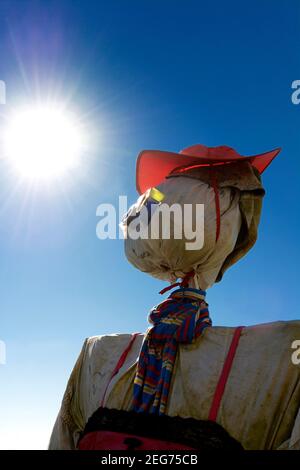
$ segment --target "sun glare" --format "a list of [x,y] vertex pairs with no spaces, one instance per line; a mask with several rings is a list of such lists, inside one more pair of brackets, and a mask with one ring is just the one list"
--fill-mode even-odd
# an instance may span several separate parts
[[9,161],[22,177],[33,179],[50,179],[62,176],[79,164],[83,148],[83,138],[82,131],[79,126],[73,115],[58,107],[44,106],[36,106],[23,109],[15,113],[9,120],[4,136],[4,152]]

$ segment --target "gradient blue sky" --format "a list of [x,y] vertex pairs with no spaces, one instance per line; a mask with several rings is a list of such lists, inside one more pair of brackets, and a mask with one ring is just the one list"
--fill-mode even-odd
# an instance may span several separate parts
[[241,154],[254,154],[281,146],[282,152],[263,176],[266,193],[258,242],[253,250],[240,262],[226,273],[222,281],[207,292],[214,325],[250,324],[298,318],[299,200],[300,107],[291,103],[291,82],[300,78],[300,1],[258,0],[249,2],[229,1],[136,1],[64,0],[58,1],[0,0],[0,78],[7,84],[7,105],[0,107],[2,127],[8,110],[17,108],[22,102],[50,98],[64,102],[79,114],[90,135],[90,148],[83,158],[81,170],[60,183],[32,186],[19,180],[0,157],[0,308],[1,316],[0,339],[6,342],[8,363],[0,368],[0,448],[45,448],[70,371],[86,337],[105,333],[143,331],[146,327],[148,309],[161,300],[158,292],[165,284],[135,270],[124,258],[122,240],[99,241],[96,237],[96,207],[102,202],[116,203],[119,195],[128,195],[130,204],[136,199],[135,182],[135,161],[137,153],[144,148],[156,148],[175,151],[195,143],[234,146]]

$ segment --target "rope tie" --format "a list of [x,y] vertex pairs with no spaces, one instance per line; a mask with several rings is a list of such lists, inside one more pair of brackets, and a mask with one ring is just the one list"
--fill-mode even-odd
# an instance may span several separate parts
[[176,287],[188,287],[189,280],[195,275],[195,274],[194,270],[193,270],[189,272],[183,277],[181,282],[177,282],[170,285],[164,288],[159,292],[161,295],[170,290]]

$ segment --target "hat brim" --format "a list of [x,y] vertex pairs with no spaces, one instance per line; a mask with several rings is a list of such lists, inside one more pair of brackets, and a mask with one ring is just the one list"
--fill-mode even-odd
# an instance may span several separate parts
[[257,155],[245,157],[231,157],[223,158],[210,156],[209,158],[189,155],[165,151],[155,150],[142,150],[138,156],[136,167],[136,183],[137,191],[141,194],[145,192],[148,188],[154,187],[160,183],[173,171],[177,168],[195,165],[207,166],[212,165],[219,165],[232,162],[250,162],[261,174],[265,170],[276,156],[277,156],[281,149],[279,148]]

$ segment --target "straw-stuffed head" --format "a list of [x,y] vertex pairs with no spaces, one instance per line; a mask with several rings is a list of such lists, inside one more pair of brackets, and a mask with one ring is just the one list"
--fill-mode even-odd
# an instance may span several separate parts
[[160,279],[172,282],[192,272],[194,285],[205,290],[221,278],[226,269],[246,254],[256,241],[264,191],[261,182],[260,175],[281,149],[250,157],[242,157],[235,150],[225,146],[212,148],[198,145],[190,147],[181,153],[154,151],[142,151],[137,160],[137,187],[141,195],[125,216],[122,223],[125,234],[125,253],[129,261],[140,270]]

